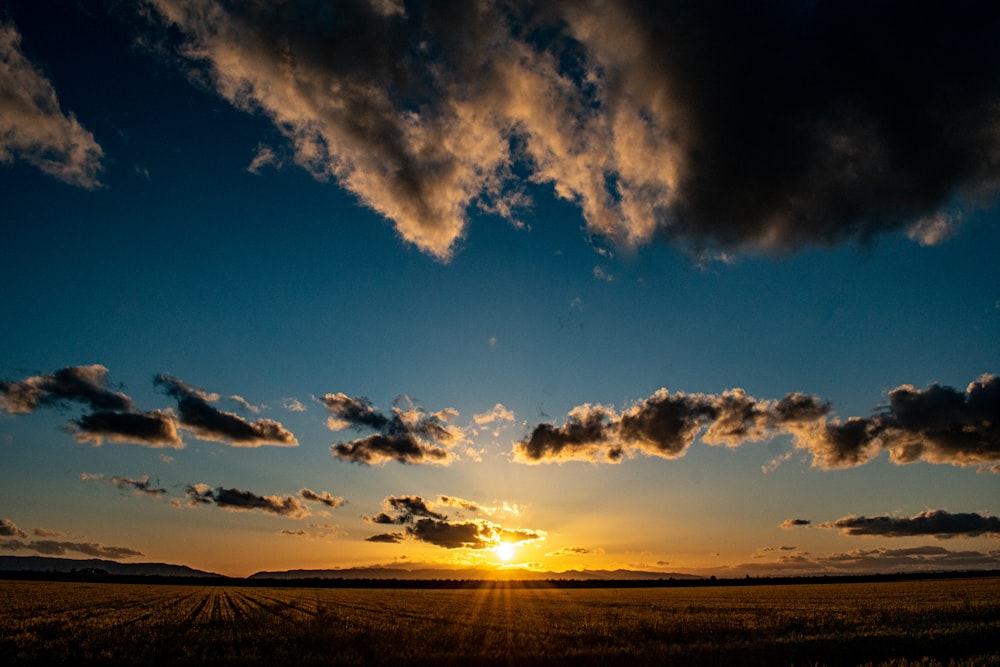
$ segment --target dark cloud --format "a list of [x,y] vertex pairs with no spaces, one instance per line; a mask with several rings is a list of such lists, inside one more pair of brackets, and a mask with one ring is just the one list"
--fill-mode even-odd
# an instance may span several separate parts
[[438,495],[438,503],[464,510],[478,513],[483,512],[488,513],[494,510],[491,508],[486,508],[476,502],[460,498],[443,495]]
[[170,375],[160,374],[154,380],[154,384],[160,387],[169,395],[177,401],[180,424],[191,431],[199,438],[242,447],[257,447],[265,445],[288,446],[298,446],[297,438],[277,421],[265,419],[250,422],[235,414],[220,410],[210,404],[220,399],[217,394],[209,394],[200,389],[193,387]]
[[214,504],[224,509],[240,511],[247,511],[258,510],[268,513],[276,514],[293,518],[300,518],[305,516],[309,513],[299,500],[293,496],[262,496],[236,488],[227,489],[222,487],[214,488],[204,484],[197,484],[186,487],[186,496],[190,504]]
[[183,448],[184,444],[178,434],[176,417],[168,411],[155,410],[147,412],[123,412],[101,411],[84,415],[73,421],[71,430],[79,442],[92,442],[96,445],[101,445],[104,439],[118,443],[135,443],[155,447],[164,447]]
[[331,414],[328,424],[333,431],[349,427],[357,429],[373,429],[380,432],[351,441],[331,445],[331,452],[335,457],[356,463],[379,464],[392,460],[410,464],[433,463],[448,464],[454,458],[447,448],[463,439],[460,430],[451,426],[450,421],[458,414],[450,409],[435,413],[427,413],[404,397],[397,400],[404,406],[394,405],[390,416],[380,412],[365,398],[353,398],[340,393],[324,395],[320,400]]
[[822,467],[844,467],[863,463],[875,456],[881,450],[888,450],[892,462],[901,464],[919,461],[959,465],[984,464],[1000,461],[1000,377],[987,374],[969,384],[965,392],[949,387],[933,384],[922,390],[910,385],[903,385],[889,392],[889,405],[867,418],[853,417],[844,422],[835,421],[793,430],[800,447],[809,449]]
[[11,551],[26,550],[34,551],[40,554],[52,556],[61,556],[71,552],[81,553],[96,558],[109,558],[116,559],[143,556],[142,552],[127,547],[109,546],[87,542],[72,542],[48,540],[35,540],[28,542],[14,541],[0,541],[0,549]]
[[811,453],[815,467],[840,468],[864,464],[885,450],[896,464],[920,461],[961,465],[986,465],[1000,460],[1000,377],[985,374],[962,391],[934,384],[923,390],[905,384],[889,392],[889,404],[868,417],[828,418],[829,404],[816,397],[793,392],[778,400],[759,400],[747,395],[742,389],[732,389],[719,394],[672,394],[664,389],[618,414],[611,408],[586,404],[571,410],[563,426],[540,424],[514,446],[515,460],[530,463],[579,459],[614,462],[639,453],[667,458],[680,458],[698,437],[708,444],[735,447],[783,433],[792,435],[797,448]]
[[313,491],[307,488],[302,488],[299,493],[302,498],[307,501],[320,503],[331,508],[336,508],[344,504],[345,500],[341,497],[335,497],[327,491],[319,493]]
[[108,385],[107,379],[108,369],[101,365],[95,365],[65,367],[52,374],[41,374],[18,381],[0,381],[0,407],[10,413],[21,414],[34,412],[38,407],[52,407],[71,402],[83,404],[95,410],[129,411],[133,409],[132,400],[123,393],[113,391]]
[[23,538],[27,537],[27,533],[18,527],[13,521],[3,518],[5,519],[0,519],[0,537],[19,537]]
[[745,563],[715,571],[741,576],[746,573],[780,575],[857,574],[958,570],[993,569],[1000,567],[1000,551],[979,552],[970,550],[952,551],[936,545],[893,549],[882,547],[814,555],[804,552],[780,553],[774,561]]
[[681,0],[607,3],[500,1],[470,3],[362,2],[227,3],[219,0],[150,0],[153,32],[183,35],[177,51],[189,60],[195,80],[211,82],[221,96],[243,110],[266,115],[285,136],[295,162],[320,179],[333,178],[394,224],[403,240],[446,260],[464,235],[470,205],[518,223],[518,212],[527,202],[524,183],[544,183],[579,206],[590,232],[632,247],[662,236],[696,251],[743,250],[779,252],[852,240],[864,242],[883,232],[908,229],[922,244],[939,240],[949,204],[989,201],[1000,186],[996,109],[1000,96],[1000,50],[994,28],[1000,21],[1000,6],[987,0],[943,5],[927,0],[821,0],[804,4],[795,0],[725,6]]
[[460,522],[449,521],[447,516],[434,510],[432,505],[419,496],[390,496],[383,501],[384,511],[373,517],[364,517],[371,523],[390,525],[405,525],[404,532],[377,535],[368,540],[379,542],[399,542],[408,538],[447,548],[460,548],[481,549],[492,548],[503,542],[515,543],[540,539],[544,537],[540,532],[520,529],[508,529],[494,523],[480,519]]
[[808,526],[812,524],[811,520],[805,519],[785,519],[780,525],[781,528],[786,529],[790,529],[795,527],[804,526]]
[[933,536],[937,538],[968,537],[975,537],[983,535],[1000,535],[1000,518],[993,516],[983,516],[977,513],[957,513],[953,514],[943,510],[929,510],[908,518],[884,516],[873,517],[855,516],[844,517],[833,522],[833,527],[839,528],[843,534],[855,536],[907,537],[916,536]]
[[380,543],[398,543],[405,540],[405,535],[398,533],[385,533],[383,534],[378,534],[365,538],[366,541]]
[[422,517],[445,520],[447,516],[432,509],[431,504],[419,496],[389,496],[383,500],[384,511],[373,517],[365,517],[370,523],[387,524],[396,524],[400,525],[413,523],[414,519]]
[[110,481],[112,485],[121,490],[129,490],[141,494],[149,495],[157,497],[167,494],[166,489],[155,487],[150,479],[147,475],[138,480],[120,476],[112,477]]

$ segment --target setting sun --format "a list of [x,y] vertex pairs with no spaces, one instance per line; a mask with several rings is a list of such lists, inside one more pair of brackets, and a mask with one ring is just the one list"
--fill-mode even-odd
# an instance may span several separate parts
[[495,552],[499,560],[506,562],[513,558],[515,549],[513,545],[509,543],[501,543],[495,547]]

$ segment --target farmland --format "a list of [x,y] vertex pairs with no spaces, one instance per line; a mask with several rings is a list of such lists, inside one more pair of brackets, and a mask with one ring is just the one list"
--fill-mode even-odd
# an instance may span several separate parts
[[628,664],[949,665],[1000,665],[1000,578],[959,580],[782,586],[616,589],[517,588],[500,585],[471,590],[335,589],[0,581],[0,652],[6,664],[225,665],[479,664],[496,665],[553,664],[591,665]]

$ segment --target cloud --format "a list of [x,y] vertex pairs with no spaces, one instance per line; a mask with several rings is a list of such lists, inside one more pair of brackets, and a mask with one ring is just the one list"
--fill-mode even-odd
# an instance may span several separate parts
[[890,549],[883,547],[829,553],[817,555],[801,552],[779,554],[775,560],[739,564],[725,569],[727,573],[741,575],[745,573],[780,575],[854,574],[983,569],[994,569],[1000,566],[1000,551],[981,552],[969,550],[963,551],[953,551],[936,546],[915,547]]
[[785,529],[791,529],[797,527],[804,526],[808,526],[812,524],[811,520],[805,519],[786,519],[780,524],[780,528]]
[[391,416],[376,409],[367,398],[353,398],[341,393],[325,395],[319,400],[331,414],[327,425],[333,430],[348,428],[378,430],[378,433],[351,441],[331,445],[331,452],[335,457],[356,463],[379,464],[392,460],[412,464],[428,463],[449,464],[455,456],[446,448],[463,441],[463,432],[450,424],[458,413],[450,408],[436,413],[428,413],[402,396],[393,407]]
[[178,433],[176,417],[169,411],[154,410],[147,412],[124,412],[100,411],[85,415],[72,422],[72,431],[78,442],[90,442],[99,447],[104,439],[117,443],[132,443],[155,447],[183,448],[184,444]]
[[[457,548],[482,549],[491,548],[502,542],[518,543],[543,539],[545,535],[539,531],[505,528],[495,523],[480,519],[459,522],[449,521],[447,516],[434,510],[432,505],[419,496],[389,496],[383,502],[384,511],[373,517],[363,517],[370,523],[405,526],[404,532],[381,534],[368,538],[369,541],[396,543],[409,538],[450,549]],[[459,501],[472,505],[469,501],[442,496],[457,505]]]
[[320,503],[331,508],[337,508],[345,503],[344,498],[332,496],[329,492],[325,491],[318,493],[306,488],[302,488],[299,493],[300,497],[307,501]]
[[292,398],[284,398],[282,401],[282,407],[292,412],[305,412],[306,408],[298,399]]
[[0,381],[0,408],[12,414],[25,414],[34,412],[38,407],[54,407],[70,402],[80,403],[96,410],[128,411],[133,409],[132,400],[124,394],[110,389],[107,380],[108,369],[101,365],[95,365],[65,367],[52,374],[42,374],[26,378],[20,381]]
[[52,537],[64,537],[65,533],[62,531],[50,529],[40,528],[35,528],[31,531],[35,536],[51,538]]
[[277,421],[265,419],[250,422],[235,414],[217,409],[209,404],[219,399],[218,394],[209,394],[200,389],[193,387],[170,375],[160,374],[154,380],[155,385],[163,388],[165,392],[177,401],[180,424],[201,439],[214,441],[240,447],[257,447],[266,445],[285,446],[298,446],[297,438]]
[[547,557],[576,556],[594,553],[594,550],[585,547],[577,546],[572,546],[559,549],[555,551],[546,554]]
[[233,5],[216,0],[150,0],[154,22],[171,26],[183,38],[176,48],[192,67],[192,79],[211,82],[218,94],[238,108],[268,117],[289,142],[294,162],[319,179],[333,179],[394,224],[402,240],[446,261],[465,234],[470,205],[516,222],[529,183],[549,184],[557,195],[578,205],[590,231],[631,247],[664,237],[698,252],[706,249],[778,252],[872,238],[934,216],[955,199],[988,200],[1000,184],[996,108],[1000,95],[994,30],[1000,11],[993,3],[963,3],[942,12],[934,5],[892,0],[880,3],[764,3],[719,10],[711,4],[675,1],[600,4],[560,1],[539,5],[521,0],[453,4],[368,2],[338,3],[335,12],[317,0]]
[[249,511],[258,510],[268,513],[276,514],[293,518],[299,518],[309,515],[308,511],[295,496],[262,496],[236,488],[229,489],[220,487],[214,489],[205,484],[194,484],[186,487],[186,497],[190,505],[207,504],[214,504],[224,509],[238,511]]
[[364,517],[367,521],[380,524],[412,524],[415,518],[424,517],[439,519],[447,519],[446,515],[432,510],[432,505],[419,496],[389,496],[383,500],[383,507],[384,511],[374,517]]
[[110,482],[117,488],[123,490],[130,490],[138,494],[143,494],[158,497],[167,494],[166,489],[154,487],[148,475],[144,475],[141,479],[137,480],[125,477],[116,476],[111,478]]
[[0,22],[0,164],[10,164],[19,159],[68,184],[93,189],[101,185],[97,175],[101,168],[102,150],[91,133],[80,124],[72,113],[65,113],[61,110],[54,87],[25,56],[21,49],[21,36],[13,24]]
[[18,527],[13,521],[3,518],[5,519],[0,519],[0,537],[20,537],[22,538],[27,537],[27,533]]
[[256,175],[260,173],[265,166],[274,166],[277,170],[283,166],[283,162],[271,147],[261,143],[259,143],[254,157],[247,169],[247,171]]
[[941,212],[928,217],[920,219],[907,229],[907,235],[909,239],[918,243],[923,246],[932,246],[941,244],[951,238],[957,232],[957,224],[961,216]]
[[477,426],[481,426],[501,421],[515,423],[515,415],[513,411],[507,408],[498,402],[491,410],[483,413],[473,415],[473,421]]
[[941,539],[957,537],[977,537],[983,535],[1000,536],[1000,518],[993,516],[983,516],[977,513],[950,513],[944,510],[928,510],[909,518],[901,517],[880,516],[876,517],[850,516],[838,519],[833,522],[833,527],[840,529],[843,534],[855,536],[906,537],[919,536],[931,536]]
[[141,552],[127,547],[109,546],[88,542],[72,542],[48,540],[35,540],[28,542],[14,541],[0,541],[0,549],[9,551],[28,550],[44,555],[55,556],[61,556],[70,552],[74,552],[97,558],[107,558],[116,559],[133,557],[146,555]]
[[969,384],[965,392],[933,384],[922,390],[904,384],[889,392],[889,404],[868,417],[828,418],[830,404],[814,396],[793,392],[778,400],[759,400],[736,388],[717,394],[672,394],[663,388],[619,414],[612,408],[584,403],[570,411],[563,426],[542,423],[514,446],[515,460],[526,463],[578,460],[615,463],[640,453],[669,459],[681,457],[699,436],[707,444],[736,447],[780,434],[790,434],[797,449],[811,453],[814,466],[824,468],[852,467],[868,462],[885,449],[893,463],[902,464],[919,461],[960,465],[982,465],[1000,461],[1000,377],[988,374]]
[[491,508],[486,508],[476,502],[460,498],[443,495],[438,495],[438,503],[440,504],[478,513],[487,513],[491,511]]

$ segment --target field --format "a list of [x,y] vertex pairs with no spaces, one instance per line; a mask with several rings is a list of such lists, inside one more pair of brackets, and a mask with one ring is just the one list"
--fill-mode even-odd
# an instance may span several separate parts
[[0,655],[6,665],[68,664],[291,665],[433,664],[698,665],[1000,665],[1000,579],[982,579],[821,585],[619,589],[491,588],[459,590],[268,588],[0,581]]

